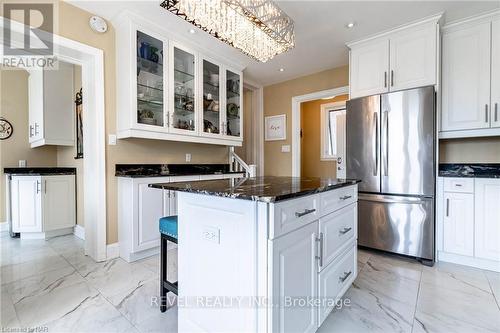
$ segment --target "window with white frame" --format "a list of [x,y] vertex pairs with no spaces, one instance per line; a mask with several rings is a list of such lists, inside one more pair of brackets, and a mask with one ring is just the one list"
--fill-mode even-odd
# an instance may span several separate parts
[[345,149],[345,102],[337,102],[335,103],[330,103],[321,105],[321,160],[335,160],[338,158],[343,156]]

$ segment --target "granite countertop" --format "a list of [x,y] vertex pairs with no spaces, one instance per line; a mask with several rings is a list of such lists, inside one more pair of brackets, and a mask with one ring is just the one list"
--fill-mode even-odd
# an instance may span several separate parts
[[226,174],[239,174],[244,172],[231,172],[229,164],[116,164],[115,169],[115,176],[120,177],[138,178],[151,177],[185,176],[190,175],[203,175]]
[[148,185],[151,187],[186,192],[232,198],[266,202],[270,203],[326,191],[359,183],[359,180],[347,179],[338,179],[299,177],[270,177],[243,178],[236,180],[227,179],[190,182],[160,183]]
[[462,177],[485,178],[500,178],[500,164],[439,164],[439,177]]
[[4,173],[7,174],[14,175],[37,176],[65,175],[76,175],[76,168],[68,167],[14,167],[10,168],[4,168]]

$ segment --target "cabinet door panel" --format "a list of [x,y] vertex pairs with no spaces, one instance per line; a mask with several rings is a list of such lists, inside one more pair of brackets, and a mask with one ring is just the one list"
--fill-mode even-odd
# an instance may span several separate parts
[[473,256],[474,250],[474,199],[472,194],[458,193],[450,193],[446,192],[444,195],[444,204],[443,247],[445,252],[453,253],[462,255]]
[[42,190],[44,231],[56,230],[57,229],[73,227],[76,221],[75,202],[75,176],[44,176],[42,179]]
[[226,108],[225,117],[225,121],[223,127],[224,134],[227,138],[242,139],[243,131],[242,101],[243,95],[242,76],[241,72],[233,70],[226,69],[225,74],[226,88],[225,95],[226,93],[225,110]]
[[317,297],[317,281],[316,238],[318,225],[316,221],[271,242],[272,266],[270,271],[272,279],[272,296],[273,304],[281,304],[272,309],[272,332],[314,332],[317,328],[317,306],[298,306],[299,300]]
[[218,136],[222,135],[222,130],[221,132],[222,124],[221,99],[222,93],[221,89],[222,85],[222,78],[221,65],[213,61],[210,61],[206,59],[201,59],[202,74],[202,107],[203,111],[202,116],[202,122],[200,125],[202,135],[213,136]]
[[443,34],[442,83],[442,115],[441,130],[445,131],[490,128],[490,122],[489,112],[490,94],[490,23],[488,22],[454,31],[448,31]]
[[21,176],[12,178],[12,193],[12,226],[13,232],[42,232],[42,220],[41,189],[41,177]]
[[164,215],[164,192],[162,189],[150,188],[148,184],[138,184],[138,212],[139,216],[138,220],[137,229],[134,233],[134,251],[145,250],[159,245],[160,234],[159,231],[159,219]]
[[388,90],[389,51],[389,40],[384,38],[376,40],[372,42],[361,45],[356,45],[351,48],[350,57],[350,97],[353,98],[372,95],[387,92]]
[[475,179],[475,257],[500,261],[500,179]]
[[500,127],[500,18],[492,22],[492,43],[491,74],[491,127]]
[[44,70],[29,70],[28,87],[28,91],[29,99],[28,97],[29,109],[29,130],[28,128],[29,142],[31,143],[35,141],[39,140],[43,138],[43,129],[44,85],[43,86],[44,78]]
[[394,91],[424,86],[428,85],[432,85],[436,83],[436,51],[437,43],[436,24],[428,24],[426,25],[403,31],[390,38],[390,90]]

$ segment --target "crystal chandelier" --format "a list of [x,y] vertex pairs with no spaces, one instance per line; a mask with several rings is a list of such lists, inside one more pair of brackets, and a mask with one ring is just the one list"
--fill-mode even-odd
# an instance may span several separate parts
[[278,54],[285,52],[294,47],[295,39],[293,22],[272,0],[166,0],[161,3],[162,7],[209,33],[215,37],[240,50],[244,53],[262,62],[266,62]]

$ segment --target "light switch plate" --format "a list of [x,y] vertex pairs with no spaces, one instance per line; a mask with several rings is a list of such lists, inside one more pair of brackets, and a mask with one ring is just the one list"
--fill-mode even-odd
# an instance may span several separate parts
[[285,153],[289,153],[290,151],[290,145],[282,145],[281,148],[281,152]]
[[187,162],[191,162],[191,157],[192,157],[190,153],[187,153],[185,156],[186,163]]
[[108,139],[108,145],[116,145],[117,141],[117,138],[115,134],[109,134]]
[[215,227],[208,226],[204,226],[202,232],[202,239],[204,240],[218,244],[220,243],[220,229],[219,229]]
[[27,165],[27,161],[25,160],[19,160],[18,165],[20,167],[26,167]]

